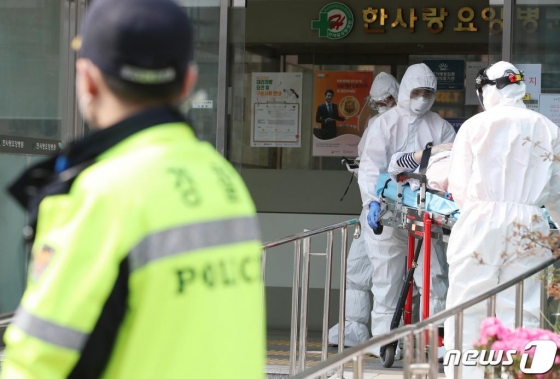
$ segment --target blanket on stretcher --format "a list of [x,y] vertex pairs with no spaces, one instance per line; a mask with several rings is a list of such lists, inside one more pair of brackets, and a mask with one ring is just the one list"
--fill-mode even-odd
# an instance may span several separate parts
[[[440,196],[427,192],[426,195],[426,207],[427,211],[449,216],[455,219],[458,219],[460,213],[458,207],[453,201],[445,199]],[[397,185],[396,181],[392,180],[390,174],[386,173],[380,175],[379,174],[376,191],[379,198],[384,197],[396,201],[397,197]],[[418,190],[413,191],[408,184],[403,185],[403,204],[408,207],[417,207],[417,195],[420,191]]]

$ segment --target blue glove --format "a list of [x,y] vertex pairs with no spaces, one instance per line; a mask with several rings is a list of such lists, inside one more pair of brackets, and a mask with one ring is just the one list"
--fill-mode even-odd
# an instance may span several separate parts
[[369,210],[367,218],[368,224],[374,231],[378,228],[378,223],[377,225],[379,215],[381,210],[380,205],[380,203],[376,201],[372,201],[369,206]]

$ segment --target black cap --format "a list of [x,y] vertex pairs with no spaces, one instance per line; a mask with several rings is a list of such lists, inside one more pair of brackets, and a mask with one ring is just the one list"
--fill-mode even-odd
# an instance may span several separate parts
[[79,56],[91,60],[105,74],[122,80],[140,85],[163,85],[182,80],[188,66],[193,59],[193,28],[188,16],[173,0],[94,0],[86,13],[81,39],[74,48],[79,52]]

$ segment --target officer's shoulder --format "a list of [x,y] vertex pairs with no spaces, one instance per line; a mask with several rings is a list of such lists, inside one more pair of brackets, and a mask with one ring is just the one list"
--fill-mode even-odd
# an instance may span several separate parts
[[173,146],[145,145],[138,149],[100,159],[81,173],[78,177],[75,184],[90,192],[94,190],[100,193],[106,192],[111,193],[124,192],[141,188],[146,191],[151,187],[156,187],[166,172],[176,166],[183,168],[193,168],[201,166],[220,165],[224,160],[208,143],[194,140],[182,149]]

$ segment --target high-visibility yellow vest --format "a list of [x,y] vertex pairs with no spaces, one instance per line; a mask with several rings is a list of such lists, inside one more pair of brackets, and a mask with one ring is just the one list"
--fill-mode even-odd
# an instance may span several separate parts
[[158,378],[260,378],[264,377],[265,339],[263,285],[261,275],[261,245],[254,205],[244,184],[234,168],[207,143],[198,141],[185,123],[177,122],[149,127],[126,138],[97,157],[94,163],[77,176],[68,193],[47,196],[40,204],[28,285],[14,322],[6,332],[7,347],[2,372],[4,379],[29,378],[43,379],[96,377],[125,379]]

